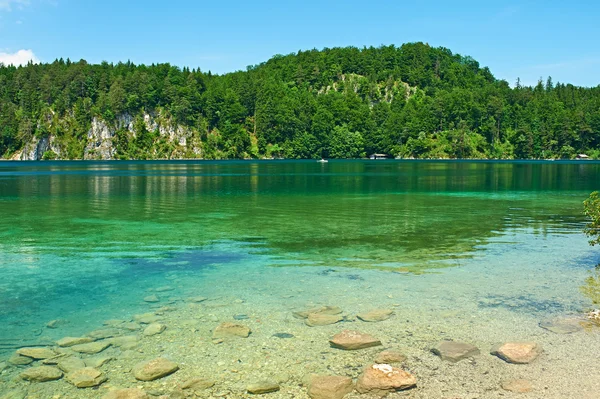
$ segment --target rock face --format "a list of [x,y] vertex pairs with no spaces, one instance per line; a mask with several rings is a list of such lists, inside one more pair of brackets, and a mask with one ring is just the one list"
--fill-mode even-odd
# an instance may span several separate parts
[[521,379],[517,380],[512,380],[504,381],[501,385],[502,389],[512,392],[517,393],[524,393],[533,391],[533,386],[529,381]]
[[70,347],[76,345],[84,344],[93,342],[94,340],[93,338],[87,337],[65,337],[57,341],[57,345],[61,347]]
[[390,392],[403,390],[415,387],[417,382],[416,377],[405,371],[386,364],[375,364],[368,367],[358,379],[356,388],[359,393],[371,393],[382,396]]
[[15,352],[19,355],[28,357],[34,359],[38,360],[51,358],[57,356],[57,353],[47,348],[20,348]]
[[88,354],[95,354],[103,351],[110,346],[111,346],[111,342],[101,341],[93,342],[85,344],[81,344],[72,346],[71,349],[76,352]]
[[353,390],[354,386],[352,379],[350,377],[334,376],[324,376],[312,375],[308,387],[308,395],[313,399],[341,399]]
[[107,380],[101,371],[90,367],[86,367],[81,369],[73,371],[66,375],[66,379],[71,383],[78,388],[85,388],[98,386]]
[[317,307],[309,309],[302,311],[293,312],[293,316],[300,319],[307,319],[310,314],[314,314],[337,315],[343,312],[341,308],[334,306],[320,306],[322,307]]
[[262,394],[274,392],[279,391],[281,387],[277,383],[269,381],[258,381],[248,386],[247,389],[248,393],[255,394]]
[[37,367],[32,367],[20,373],[20,377],[24,379],[29,381],[40,382],[44,382],[56,380],[62,378],[63,374],[60,370],[54,367],[48,366],[41,366]]
[[152,381],[164,377],[173,373],[179,369],[179,366],[173,362],[163,358],[159,358],[139,363],[132,370],[135,378],[141,381]]
[[144,333],[143,331],[144,336],[151,336],[155,335],[160,334],[165,331],[166,327],[164,324],[157,323],[153,323],[149,325],[148,326],[144,331]]
[[505,343],[492,348],[491,354],[497,356],[508,363],[521,364],[528,364],[537,358],[542,351],[542,348],[534,342],[508,342],[510,343]]
[[213,338],[226,338],[239,337],[246,338],[250,335],[251,331],[247,326],[242,325],[228,322],[224,322],[215,328],[213,332]]
[[480,352],[478,348],[470,344],[466,343],[451,341],[442,341],[432,349],[432,352],[437,355],[443,360],[455,363],[461,360],[480,354]]
[[121,389],[108,392],[102,399],[149,399],[149,396],[142,390],[138,388],[130,388],[126,389]]
[[358,314],[357,317],[361,320],[367,322],[378,322],[386,320],[390,318],[394,311],[385,309],[377,309],[364,313]]
[[378,354],[375,360],[375,363],[379,364],[400,363],[406,361],[406,356],[400,352],[389,350],[382,352]]
[[337,323],[343,320],[343,317],[340,315],[332,315],[321,313],[314,313],[309,315],[305,320],[305,324],[311,327],[328,325]]
[[367,348],[381,345],[381,341],[370,335],[361,333],[356,331],[345,330],[340,333],[336,335],[329,341],[331,346],[335,348],[346,350],[355,350]]

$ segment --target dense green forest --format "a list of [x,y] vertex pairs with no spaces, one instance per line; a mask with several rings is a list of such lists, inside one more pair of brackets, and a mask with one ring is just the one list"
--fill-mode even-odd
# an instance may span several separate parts
[[[84,61],[57,60],[48,64],[31,64],[22,67],[0,66],[0,156],[10,157],[28,144],[49,136],[60,151],[45,150],[44,158],[82,159],[89,140],[88,134],[95,119],[111,127],[111,141],[116,159],[143,159],[181,157],[213,159],[281,157],[290,158],[353,158],[378,153],[407,158],[572,158],[581,152],[600,159],[600,87],[586,88],[552,82],[551,77],[530,88],[517,83],[513,89],[506,81],[496,79],[489,70],[473,59],[422,43],[410,43],[399,47],[359,48],[351,47],[304,51],[284,56],[278,55],[263,63],[238,72],[220,75],[162,64],[148,66],[129,63],[91,65]],[[185,143],[177,142],[158,128],[163,125],[185,131],[188,138]],[[124,115],[132,121],[128,129],[120,122]],[[149,114],[157,121],[152,125],[146,123]]]

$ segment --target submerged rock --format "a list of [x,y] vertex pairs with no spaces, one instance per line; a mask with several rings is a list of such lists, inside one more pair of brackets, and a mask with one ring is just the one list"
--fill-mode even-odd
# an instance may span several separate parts
[[94,342],[94,339],[90,337],[64,337],[56,342],[58,346],[63,347],[71,347],[71,346]]
[[39,382],[44,382],[56,380],[62,378],[63,374],[60,370],[54,367],[48,366],[40,366],[38,367],[32,367],[20,373],[20,377],[28,381]]
[[159,302],[160,300],[160,298],[156,295],[150,295],[143,298],[144,302],[153,303]]
[[340,315],[333,315],[321,313],[314,313],[309,315],[305,320],[305,324],[311,327],[329,325],[337,323],[343,320],[343,317]]
[[96,340],[105,339],[119,336],[123,334],[123,331],[119,329],[115,328],[105,328],[101,329],[95,330],[89,333],[88,336]]
[[126,350],[133,349],[137,346],[138,342],[139,341],[137,336],[133,335],[127,335],[129,336],[124,336],[112,338],[113,339],[108,340],[113,346],[118,347],[122,350]]
[[357,382],[356,389],[359,393],[371,393],[382,396],[390,392],[409,389],[415,387],[417,382],[416,377],[409,373],[401,369],[393,367],[387,364],[375,364],[366,368],[364,372],[359,377]]
[[311,399],[341,399],[354,389],[354,383],[350,377],[336,376],[329,376],[311,375],[308,386],[308,394]]
[[542,348],[537,344],[533,342],[508,342],[492,348],[491,354],[497,356],[508,363],[521,364],[528,364],[537,358],[542,351]]
[[358,314],[357,317],[361,320],[367,322],[378,322],[383,321],[389,319],[394,312],[388,309],[377,309],[364,313]]
[[569,334],[581,331],[584,329],[580,324],[581,320],[571,319],[556,319],[554,320],[546,320],[539,323],[540,327],[549,331],[553,332],[557,334]]
[[246,338],[250,335],[251,331],[247,326],[239,324],[228,322],[224,322],[215,328],[213,332],[213,339],[224,338],[239,337]]
[[108,392],[107,394],[102,397],[102,399],[149,399],[149,397],[142,389],[136,388],[129,388],[125,389],[120,389]]
[[55,329],[65,325],[69,323],[69,321],[64,319],[56,319],[47,323],[46,327],[51,329]]
[[282,339],[290,339],[295,337],[293,334],[289,333],[276,333],[272,335],[274,337]]
[[406,356],[400,352],[391,350],[387,350],[378,354],[375,359],[375,363],[379,364],[400,363],[406,361]]
[[209,298],[201,296],[200,296],[196,296],[194,297],[190,297],[186,300],[189,302],[196,303],[200,303],[205,301]]
[[97,341],[99,342],[94,342],[83,344],[75,345],[70,348],[76,352],[88,354],[95,354],[103,351],[109,347],[112,343],[105,341]]
[[98,386],[107,380],[106,376],[104,376],[102,372],[96,369],[90,367],[86,367],[81,369],[73,371],[67,374],[66,379],[71,383],[78,388],[85,388]]
[[334,336],[329,342],[331,346],[335,348],[346,350],[355,350],[367,348],[382,345],[381,341],[372,336],[368,334],[364,334],[356,331],[345,330]]
[[143,332],[144,337],[145,336],[151,336],[155,335],[160,334],[165,331],[166,327],[164,324],[157,323],[153,323],[148,325]]
[[17,355],[25,356],[37,360],[46,359],[51,358],[57,356],[57,353],[50,349],[44,348],[29,347],[27,348],[21,348],[16,351]]
[[143,313],[145,314],[140,314],[133,317],[136,322],[143,324],[149,324],[154,323],[160,321],[160,317],[153,313]]
[[213,387],[215,384],[215,382],[211,380],[199,377],[195,377],[188,380],[184,382],[181,386],[182,389],[186,390],[188,389],[196,391],[197,390],[204,390]]
[[341,308],[334,306],[320,306],[322,307],[317,307],[309,309],[302,311],[297,311],[292,313],[295,318],[303,319],[307,319],[311,314],[318,314],[337,315],[343,312]]
[[15,353],[7,360],[10,364],[19,366],[22,365],[28,365],[32,363],[33,363],[34,359],[29,357],[20,355],[16,353]]
[[432,352],[437,355],[443,360],[455,363],[461,360],[480,354],[480,352],[478,348],[470,344],[466,343],[451,341],[442,341],[432,349]]
[[90,357],[85,359],[85,363],[87,367],[91,367],[95,368],[100,367],[114,359],[113,357],[103,356],[98,356],[96,357]]
[[280,390],[280,386],[276,383],[271,381],[258,381],[249,385],[247,388],[248,393],[255,394],[263,394],[268,393],[275,392]]
[[142,381],[152,381],[164,377],[173,373],[179,369],[179,366],[173,362],[163,358],[158,358],[149,361],[145,361],[137,364],[132,370],[135,378]]
[[86,363],[82,359],[75,357],[69,357],[62,359],[58,362],[57,367],[65,373],[69,373],[76,370],[81,369],[86,367]]

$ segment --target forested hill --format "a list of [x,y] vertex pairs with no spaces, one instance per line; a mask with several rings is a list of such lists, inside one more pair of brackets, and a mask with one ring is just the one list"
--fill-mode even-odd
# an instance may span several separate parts
[[355,158],[378,152],[401,157],[436,158],[572,158],[581,153],[600,159],[600,87],[584,88],[548,80],[533,87],[511,87],[473,59],[421,43],[358,49],[353,47],[305,51],[283,56],[279,55],[262,64],[234,73],[219,75],[162,64],[148,66],[129,63],[91,65],[84,61],[75,62],[59,60],[49,64],[31,64],[24,67],[0,66],[0,156],[16,159],[148,159],[198,158],[211,159],[234,158]]

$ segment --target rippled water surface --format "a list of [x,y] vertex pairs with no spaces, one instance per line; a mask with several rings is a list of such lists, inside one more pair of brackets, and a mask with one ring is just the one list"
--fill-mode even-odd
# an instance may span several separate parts
[[[330,161],[324,164],[311,161],[267,161],[263,162],[86,162],[0,163],[0,353],[30,343],[84,333],[111,318],[125,317],[144,310],[146,293],[175,280],[181,291],[236,297],[239,293],[240,280],[249,270],[262,277],[264,306],[278,306],[271,293],[299,292],[298,303],[323,300],[309,286],[325,282],[350,289],[369,280],[398,285],[398,293],[409,304],[434,307],[453,302],[484,311],[501,308],[516,312],[549,314],[578,311],[590,303],[578,289],[598,259],[581,232],[583,226],[582,201],[600,185],[599,163],[509,162]],[[46,328],[46,323],[57,318],[69,323],[59,331]],[[364,287],[350,295],[359,304]]]

